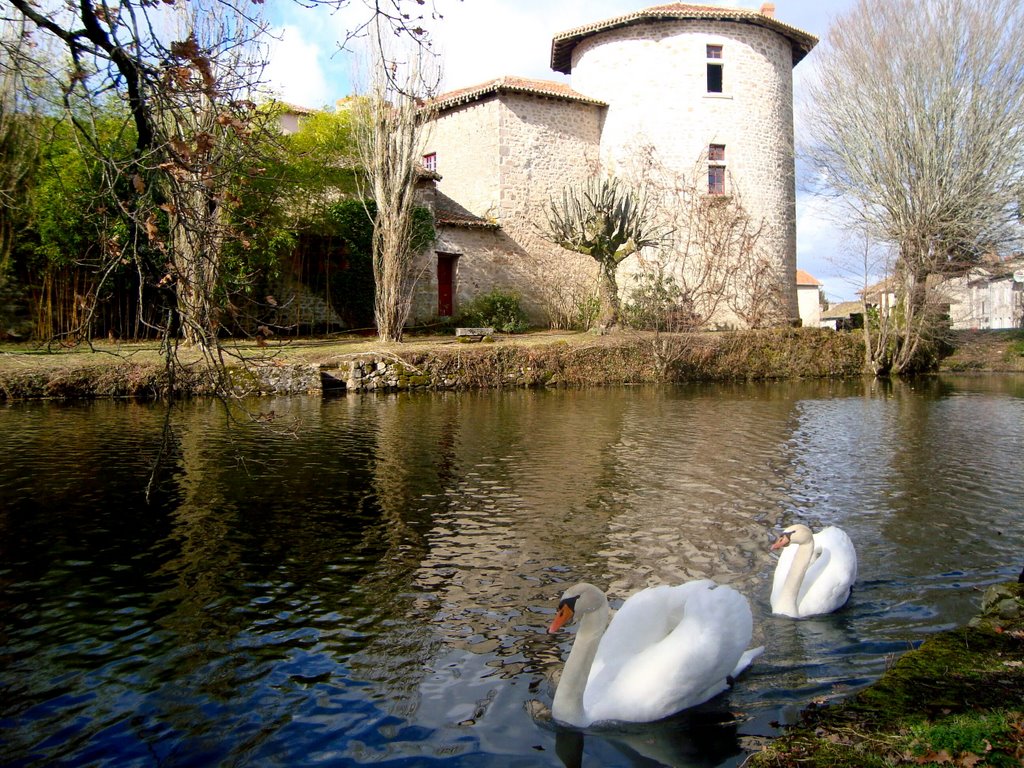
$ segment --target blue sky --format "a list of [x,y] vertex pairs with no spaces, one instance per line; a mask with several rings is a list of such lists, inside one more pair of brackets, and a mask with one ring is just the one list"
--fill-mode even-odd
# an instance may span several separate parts
[[[442,63],[442,90],[467,86],[503,75],[513,75],[565,82],[570,78],[549,69],[551,37],[560,31],[658,4],[658,0],[425,0],[423,7],[407,1],[410,11],[426,14],[421,25],[430,31]],[[338,48],[346,33],[368,17],[367,0],[350,0],[346,7],[335,11],[304,8],[292,0],[266,0],[266,14],[278,33],[266,75],[271,86],[283,100],[306,107],[325,107],[352,93],[351,83],[357,66],[354,55]],[[822,281],[827,298],[832,302],[854,299],[865,278],[851,272],[848,255],[840,251],[847,239],[832,223],[827,203],[802,191],[798,177],[797,221],[798,243],[798,266]],[[851,8],[856,0],[775,0],[777,19],[824,39],[832,19]],[[800,126],[802,84],[813,74],[816,56],[814,51],[794,69],[797,134]],[[762,0],[703,1],[707,3],[757,9]],[[435,10],[440,18],[430,18]]]

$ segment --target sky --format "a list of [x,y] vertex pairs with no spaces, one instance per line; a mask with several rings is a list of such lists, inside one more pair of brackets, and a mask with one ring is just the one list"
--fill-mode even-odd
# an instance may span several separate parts
[[[569,83],[570,77],[550,70],[550,41],[556,33],[668,1],[665,0],[426,0],[422,6],[406,0],[409,12],[425,15],[421,23],[430,33],[442,64],[442,91],[478,84],[506,74]],[[341,41],[368,16],[367,0],[350,0],[342,10],[308,9],[293,0],[267,0],[265,11],[276,33],[266,74],[270,87],[286,102],[310,108],[328,107],[353,92],[353,75],[358,69],[355,55],[338,49]],[[801,189],[801,177],[806,171],[798,165],[797,198],[797,266],[821,281],[827,299],[832,303],[857,299],[856,291],[863,286],[864,276],[853,274],[841,250],[846,238],[832,221],[829,204]],[[857,0],[775,0],[777,19],[823,39],[833,18],[849,10]],[[802,87],[814,71],[814,50],[794,69],[795,117],[799,142]],[[763,0],[703,0],[703,4],[758,9]]]

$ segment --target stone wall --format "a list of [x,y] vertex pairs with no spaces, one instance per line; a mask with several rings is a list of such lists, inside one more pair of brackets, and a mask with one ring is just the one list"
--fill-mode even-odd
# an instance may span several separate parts
[[[505,92],[450,109],[436,118],[424,151],[437,153],[438,189],[474,214],[499,224],[502,232],[489,234],[445,228],[436,249],[462,255],[457,264],[456,305],[495,288],[509,288],[520,294],[531,321],[538,325],[559,324],[557,316],[570,313],[572,305],[592,295],[597,276],[593,260],[557,248],[544,238],[544,206],[552,196],[598,170],[598,152],[604,108],[596,105],[518,92]],[[429,300],[417,299],[417,307],[424,307]],[[432,287],[436,306],[436,273]],[[479,258],[472,252],[480,247]]]
[[491,98],[454,107],[436,117],[431,123],[424,146],[424,154],[432,153],[436,154],[436,171],[441,178],[437,185],[439,189],[475,215],[485,219],[496,219],[500,200],[500,105],[497,99]]
[[424,256],[413,302],[412,318],[418,323],[436,317],[438,300],[437,253],[456,255],[454,281],[453,311],[456,317],[476,297],[498,290],[520,294],[522,305],[536,325],[543,325],[546,321],[543,309],[536,299],[535,276],[528,267],[532,257],[501,229],[447,226],[437,226],[437,237],[432,251]]

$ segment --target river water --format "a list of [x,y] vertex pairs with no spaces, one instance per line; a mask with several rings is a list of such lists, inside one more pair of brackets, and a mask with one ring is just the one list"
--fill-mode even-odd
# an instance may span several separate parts
[[[3,765],[187,766],[227,765],[542,766],[736,766],[808,703],[839,698],[878,677],[893,659],[931,634],[969,620],[987,584],[1015,578],[1024,561],[1024,377],[940,377],[920,383],[828,382],[265,399],[248,403],[259,423],[206,399],[174,407],[126,402],[16,404],[0,407],[0,750]],[[584,735],[555,728],[544,715],[573,633],[545,634],[559,596],[568,585],[586,579],[606,589],[614,605],[641,587],[707,577],[734,586],[749,597],[763,654],[729,693],[661,724]],[[797,621],[771,616],[768,595],[775,560],[767,548],[783,522],[845,527],[857,546],[861,573],[848,606],[827,617]]]

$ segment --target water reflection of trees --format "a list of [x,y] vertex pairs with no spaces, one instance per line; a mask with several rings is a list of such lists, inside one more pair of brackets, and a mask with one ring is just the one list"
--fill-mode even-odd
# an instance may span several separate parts
[[[887,399],[889,418],[885,446],[891,472],[885,499],[891,512],[880,520],[879,534],[902,553],[893,562],[903,573],[918,573],[922,569],[907,561],[918,558],[933,565],[936,571],[1005,568],[1013,571],[1019,564],[1019,542],[1024,535],[1024,503],[1021,499],[1020,479],[1024,476],[1024,405],[1018,419],[1007,418],[1006,402],[959,392],[951,380],[934,379],[912,384],[896,382]],[[942,477],[941,488],[934,480]]]

